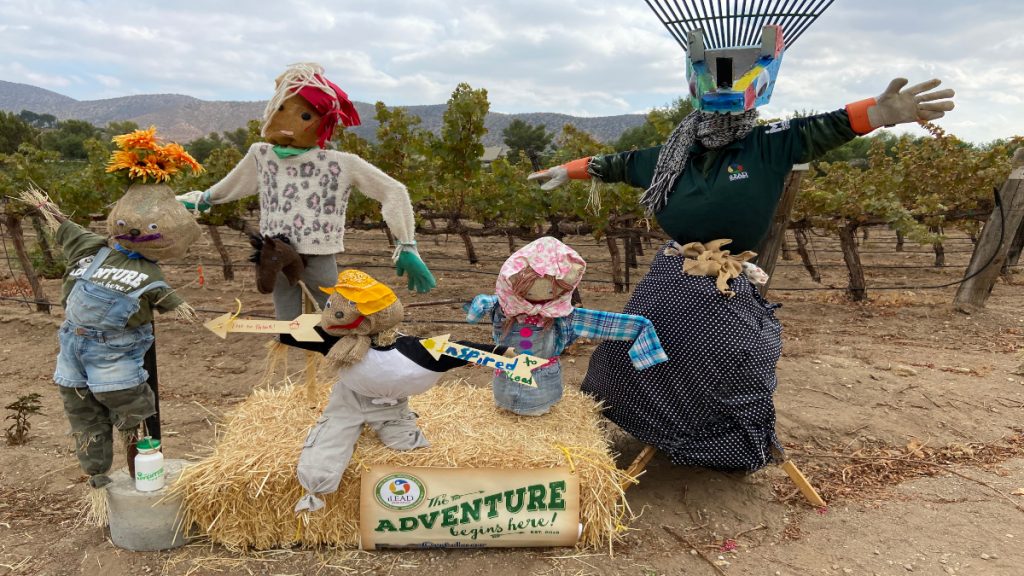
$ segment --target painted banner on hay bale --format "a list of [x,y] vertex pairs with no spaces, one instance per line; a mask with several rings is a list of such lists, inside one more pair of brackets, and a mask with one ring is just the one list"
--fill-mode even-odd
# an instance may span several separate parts
[[361,478],[360,515],[361,548],[368,550],[393,547],[408,548],[460,548],[573,546],[580,536],[579,510],[579,478],[566,467],[531,469],[404,467],[389,466],[372,466]]

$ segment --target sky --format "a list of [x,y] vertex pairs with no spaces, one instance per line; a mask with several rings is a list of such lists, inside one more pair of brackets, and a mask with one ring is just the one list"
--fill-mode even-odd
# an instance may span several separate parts
[[[492,112],[558,112],[586,117],[638,113],[669,104],[686,91],[685,55],[643,0],[425,0],[415,1],[249,0],[156,2],[141,0],[0,0],[0,80],[36,85],[82,101],[150,93],[180,93],[206,100],[267,100],[272,94],[273,79],[291,62],[318,62],[354,100],[398,105],[443,104],[460,81],[487,90]],[[892,77],[905,76],[913,83],[935,77],[957,92],[956,109],[938,123],[962,139],[979,143],[1024,133],[1024,3],[1019,0],[837,0],[786,53],[771,102],[761,109],[764,117],[785,117],[796,111],[827,111],[881,92]],[[925,134],[919,126],[901,130]]]

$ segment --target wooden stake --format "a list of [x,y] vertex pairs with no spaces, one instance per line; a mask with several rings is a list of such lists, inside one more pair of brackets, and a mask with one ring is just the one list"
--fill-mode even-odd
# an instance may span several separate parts
[[[631,477],[634,478],[642,472],[655,455],[657,450],[654,446],[646,445],[644,447],[625,472]],[[633,482],[626,481],[620,487],[624,492]]]
[[827,505],[817,492],[793,462],[787,459],[781,465],[782,468],[802,493],[807,501],[813,506],[821,508]]

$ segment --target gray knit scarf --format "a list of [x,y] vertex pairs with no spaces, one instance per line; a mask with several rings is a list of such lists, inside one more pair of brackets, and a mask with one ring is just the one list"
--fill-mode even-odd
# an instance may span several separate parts
[[707,148],[712,149],[720,148],[747,136],[756,124],[758,113],[755,108],[737,115],[712,113],[698,110],[692,112],[683,119],[673,131],[661,149],[651,184],[640,199],[640,203],[645,206],[648,215],[653,215],[661,211],[666,206],[670,193],[687,166],[690,149],[696,138]]

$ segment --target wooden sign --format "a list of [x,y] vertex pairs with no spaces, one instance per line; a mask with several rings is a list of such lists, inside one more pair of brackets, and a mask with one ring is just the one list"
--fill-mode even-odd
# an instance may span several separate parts
[[280,334],[285,333],[292,335],[297,341],[312,342],[323,342],[322,337],[315,331],[315,327],[321,322],[322,314],[303,314],[291,321],[281,320],[241,319],[229,312],[205,323],[205,327],[221,338],[226,338],[229,332]]
[[452,548],[572,546],[578,541],[581,531],[579,520],[579,478],[566,467],[531,469],[404,467],[375,464],[361,474],[360,523],[361,548],[369,550],[394,547],[409,548]]
[[503,356],[456,343],[449,342],[450,333],[432,338],[420,339],[421,343],[435,359],[439,359],[441,355],[451,356],[483,367],[492,368],[506,372],[510,380],[526,386],[536,387],[532,377],[532,371],[546,364],[549,360],[525,354],[520,354],[513,358]]

